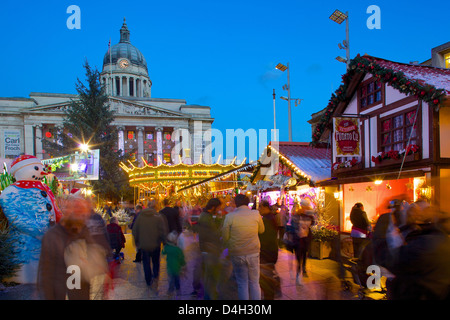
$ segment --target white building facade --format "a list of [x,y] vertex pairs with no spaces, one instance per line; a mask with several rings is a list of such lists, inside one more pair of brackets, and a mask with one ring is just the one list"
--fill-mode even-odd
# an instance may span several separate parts
[[[115,121],[111,124],[118,128],[118,143],[117,148],[126,152],[135,151],[135,157],[141,165],[144,161],[151,165],[172,164],[182,161],[186,163],[212,163],[211,155],[206,152],[206,146],[210,144],[210,135],[204,133],[210,130],[214,120],[211,116],[210,106],[187,105],[184,99],[172,99],[152,98],[151,91],[152,82],[148,73],[147,63],[142,53],[130,43],[130,33],[124,20],[120,33],[120,41],[109,48],[104,58],[100,81],[105,86],[109,107],[115,111]],[[63,129],[64,110],[70,106],[72,100],[77,100],[77,95],[70,94],[41,93],[31,92],[28,98],[10,98],[0,97],[0,157],[8,162],[21,154],[32,154],[43,160],[52,156],[43,148],[43,139],[48,139],[54,142],[56,132]]]

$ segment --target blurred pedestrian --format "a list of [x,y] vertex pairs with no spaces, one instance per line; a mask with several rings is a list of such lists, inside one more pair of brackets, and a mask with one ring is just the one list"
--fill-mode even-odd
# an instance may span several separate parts
[[350,220],[352,224],[351,234],[350,235],[352,239],[353,243],[353,250],[355,258],[360,258],[364,244],[368,241],[369,233],[372,229],[371,224],[364,209],[363,203],[357,202],[352,208],[350,215]]
[[109,238],[107,230],[107,226],[101,215],[92,209],[91,214],[86,224],[90,234],[96,243],[104,247],[108,254],[110,253],[110,249]]
[[148,203],[148,208],[142,210],[135,222],[132,232],[135,242],[137,248],[142,250],[142,260],[145,279],[148,286],[152,285],[153,281],[159,277],[161,245],[165,240],[168,233],[166,224],[163,217],[157,212],[157,205],[155,200],[153,200]]
[[160,214],[166,219],[166,222],[168,226],[168,231],[169,233],[173,231],[177,232],[178,235],[180,235],[182,231],[182,228],[180,214],[178,208],[176,208],[170,207],[170,202],[168,198],[165,198],[163,201],[164,209],[160,210]]
[[305,198],[300,201],[301,209],[299,219],[299,225],[298,234],[299,240],[298,247],[296,251],[296,256],[298,265],[297,274],[297,283],[301,283],[301,277],[306,277],[308,276],[306,268],[307,254],[311,244],[312,239],[312,235],[311,228],[315,223],[315,213],[313,209],[309,199]]
[[284,245],[284,241],[283,241],[285,230],[286,232],[286,225],[287,221],[289,218],[289,213],[288,208],[284,205],[282,199],[277,197],[277,201],[275,205],[274,204],[278,231],[278,243],[279,247],[283,247]]
[[[137,217],[138,217],[142,210],[142,206],[141,205],[137,205],[135,209],[135,213],[132,222],[129,227],[132,230],[136,221]],[[140,263],[142,260],[142,250],[138,248],[136,248],[136,253],[135,260],[133,260],[133,262]]]
[[442,214],[433,208],[415,203],[409,206],[403,205],[403,219],[398,219],[392,214],[387,230],[386,239],[389,251],[391,252],[392,262],[389,269],[395,276],[388,286],[388,298],[394,300],[450,300],[450,238],[443,228],[440,222]]
[[38,286],[39,292],[43,299],[52,300],[63,300],[67,298],[71,300],[90,300],[90,281],[93,277],[107,272],[106,257],[106,252],[103,247],[97,244],[90,234],[86,224],[92,212],[91,202],[78,195],[66,195],[56,199],[63,215],[59,223],[55,225],[46,232],[43,238],[38,271]]
[[178,296],[180,293],[180,276],[182,268],[186,265],[184,254],[182,250],[177,245],[178,234],[174,230],[168,234],[166,243],[164,245],[162,253],[166,255],[166,259],[167,273],[169,278],[169,282],[168,295],[172,295],[175,289]]
[[214,219],[214,214],[216,214],[221,205],[220,199],[212,198],[208,202],[200,215],[197,226],[199,239],[199,245],[202,257],[202,264],[204,295],[204,299],[209,300],[214,300],[218,298],[218,292],[217,287],[220,275],[220,257],[222,249],[221,238],[221,233]]
[[223,240],[229,251],[230,258],[233,266],[233,273],[237,282],[238,292],[238,298],[241,300],[261,300],[261,291],[259,283],[260,273],[260,244],[258,234],[264,232],[264,225],[261,216],[257,210],[251,210],[248,208],[249,200],[245,195],[239,194],[235,197],[236,209],[226,215],[223,226]]
[[126,240],[121,227],[120,227],[118,223],[118,219],[115,217],[110,218],[110,222],[107,226],[107,230],[110,242],[110,246],[114,253],[112,258],[118,262],[120,262],[122,248],[125,248],[125,244]]
[[270,205],[269,201],[262,201],[260,204],[259,209],[264,225],[264,232],[259,234],[260,246],[261,246],[260,253],[260,263],[261,269],[260,284],[264,300],[274,300],[276,292],[280,292],[280,281],[275,269],[275,265],[278,259],[278,227],[273,208]]

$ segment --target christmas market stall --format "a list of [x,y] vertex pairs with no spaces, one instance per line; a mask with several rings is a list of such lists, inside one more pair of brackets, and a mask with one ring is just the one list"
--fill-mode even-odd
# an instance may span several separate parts
[[388,212],[388,201],[396,199],[412,202],[421,199],[438,206],[444,211],[449,211],[450,203],[448,199],[450,170],[450,146],[447,142],[450,129],[450,70],[425,65],[402,63],[366,55],[362,56],[358,55],[350,63],[346,74],[342,76],[343,82],[332,96],[313,132],[312,145],[319,146],[325,142],[331,146],[332,164],[331,178],[318,184],[323,187],[335,188],[335,196],[340,204],[340,224],[342,232],[350,232],[352,225],[349,218],[351,209],[356,202],[362,202],[370,220],[375,223],[381,214]]
[[[268,200],[271,204],[275,204],[278,198],[282,199],[284,204],[291,210],[294,203],[299,203],[304,198],[308,198],[314,204],[324,207],[326,199],[326,192],[324,188],[317,187],[316,183],[323,180],[329,180],[331,173],[331,150],[327,148],[311,148],[307,142],[276,142],[277,145],[269,144],[255,167],[253,174],[247,185],[247,189],[256,192],[259,201]],[[263,169],[272,166],[276,163],[274,169],[267,171]],[[271,158],[269,162],[266,159]]]

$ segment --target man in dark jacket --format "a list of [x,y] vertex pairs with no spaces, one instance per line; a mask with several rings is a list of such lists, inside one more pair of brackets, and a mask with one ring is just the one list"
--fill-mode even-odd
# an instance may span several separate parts
[[[156,203],[153,199],[149,204],[148,208],[142,210],[135,222],[132,232],[135,242],[137,248],[142,250],[142,260],[145,277],[147,285],[152,285],[153,279],[158,278],[159,274],[160,261],[161,245],[165,240],[168,233],[164,219],[156,210]],[[151,269],[150,259],[152,263],[153,267]]]
[[436,221],[441,214],[430,208],[419,207],[416,203],[406,209],[407,224],[395,226],[391,220],[387,235],[388,248],[391,252],[392,261],[390,271],[396,276],[388,288],[388,298],[395,300],[450,300],[450,239],[444,228]]
[[182,228],[180,214],[178,209],[169,206],[169,201],[167,198],[163,200],[164,207],[160,212],[160,213],[166,220],[168,227],[168,232],[176,231],[179,236],[182,232]]
[[220,275],[220,256],[222,248],[220,239],[221,237],[221,233],[215,221],[213,216],[221,205],[220,199],[214,198],[209,200],[199,218],[198,225],[199,245],[202,256],[203,272],[204,297],[206,300],[211,299],[218,299],[218,294],[217,287]]
[[264,300],[274,300],[276,292],[280,292],[280,283],[279,278],[276,274],[275,265],[278,258],[278,238],[277,240],[278,228],[276,218],[273,212],[277,209],[271,208],[269,201],[262,201],[259,207],[259,211],[262,217],[265,231],[261,234],[259,234],[259,238],[261,246],[260,257],[261,274],[260,279],[260,285],[264,296]]

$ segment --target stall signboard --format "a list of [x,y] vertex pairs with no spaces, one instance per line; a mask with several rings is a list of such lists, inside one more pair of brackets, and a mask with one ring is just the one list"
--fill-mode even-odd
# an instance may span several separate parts
[[20,155],[22,151],[21,150],[21,144],[20,140],[21,132],[20,130],[5,130],[4,133],[4,153],[7,158],[14,158]]
[[336,157],[356,157],[361,156],[361,137],[359,123],[359,118],[334,118],[334,138],[336,149]]

